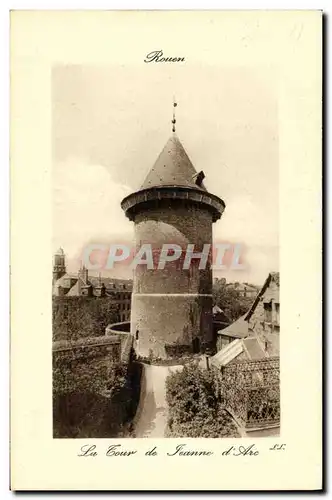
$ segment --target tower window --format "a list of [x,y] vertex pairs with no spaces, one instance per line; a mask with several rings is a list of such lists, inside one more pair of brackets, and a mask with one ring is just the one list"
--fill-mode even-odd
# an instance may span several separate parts
[[205,175],[203,171],[201,171],[197,174],[195,182],[197,184],[195,185],[201,186],[203,181],[205,177]]

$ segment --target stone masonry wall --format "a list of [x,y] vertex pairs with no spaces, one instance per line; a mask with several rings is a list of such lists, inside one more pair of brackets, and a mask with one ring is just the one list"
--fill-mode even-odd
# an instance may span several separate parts
[[211,310],[212,306],[212,298],[208,297],[197,297],[190,295],[180,295],[176,296],[170,295],[144,297],[139,295],[134,295],[133,311],[132,322],[138,332],[138,342],[136,342],[136,348],[140,356],[148,357],[152,352],[155,357],[165,358],[172,349],[166,349],[170,346],[187,347],[186,351],[191,351],[195,348],[193,342],[195,338],[199,339],[198,347],[202,347],[207,343],[212,342],[212,330],[211,326],[212,320]]
[[[167,263],[164,270],[148,270],[146,266],[137,266],[135,274],[132,301],[131,332],[135,335],[138,330],[139,336],[137,347],[138,353],[143,356],[153,355],[159,357],[167,357],[167,346],[171,345],[188,346],[191,350],[195,341],[196,347],[212,341],[212,274],[209,263],[204,270],[198,269],[198,261],[187,270],[182,270],[182,263],[178,261]],[[175,208],[171,206],[169,210],[157,208],[145,210],[136,216],[135,223],[136,244],[138,249],[143,244],[148,243],[152,245],[155,253],[159,259],[158,253],[164,243],[171,243],[179,245],[185,250],[190,243],[195,245],[195,252],[201,252],[205,243],[212,244],[212,216],[208,211],[192,206],[179,206]]]

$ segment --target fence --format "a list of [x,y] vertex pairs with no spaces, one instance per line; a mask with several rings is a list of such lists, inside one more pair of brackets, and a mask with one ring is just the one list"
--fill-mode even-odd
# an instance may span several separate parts
[[225,407],[239,422],[245,429],[267,427],[273,425],[279,425],[280,421],[280,376],[279,357],[273,357],[255,361],[243,361],[234,363],[224,366],[220,372],[218,384],[219,388],[219,392]]

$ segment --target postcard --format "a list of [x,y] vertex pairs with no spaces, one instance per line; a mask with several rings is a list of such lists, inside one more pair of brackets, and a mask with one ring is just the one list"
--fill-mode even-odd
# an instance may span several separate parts
[[310,11],[12,11],[11,16],[11,484],[12,490],[190,491],[322,490],[322,322],[321,315],[322,123],[322,12]]

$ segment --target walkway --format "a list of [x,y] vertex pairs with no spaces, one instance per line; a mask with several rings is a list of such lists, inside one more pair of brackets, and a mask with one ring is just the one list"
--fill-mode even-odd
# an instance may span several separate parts
[[141,438],[161,438],[165,436],[167,421],[166,384],[166,378],[172,372],[183,369],[181,365],[171,366],[162,366],[142,364],[141,389],[139,405],[133,423],[133,428],[132,437]]

